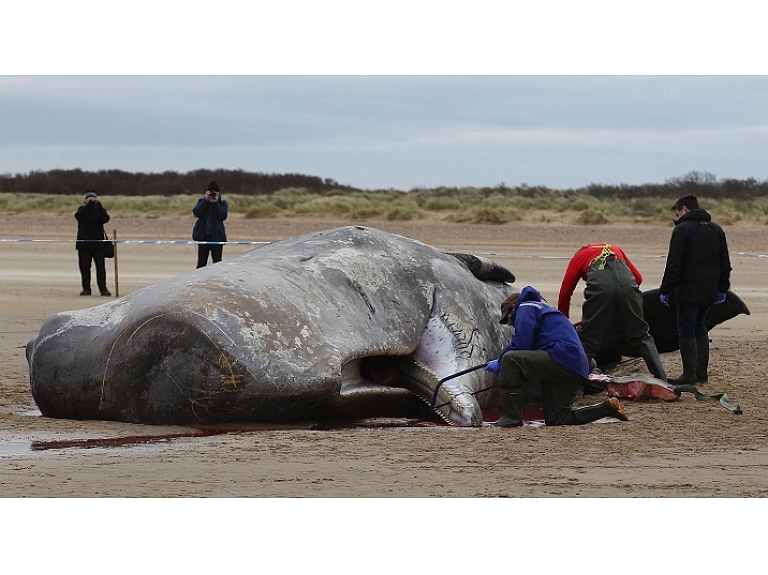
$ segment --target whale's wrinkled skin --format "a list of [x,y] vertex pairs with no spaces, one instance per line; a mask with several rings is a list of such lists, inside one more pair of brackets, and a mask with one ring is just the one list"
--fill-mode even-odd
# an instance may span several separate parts
[[[509,340],[510,328],[499,324],[499,304],[513,291],[514,275],[489,260],[461,254],[446,254],[423,243],[370,228],[350,226],[276,242],[214,265],[192,271],[94,308],[56,314],[44,322],[38,336],[27,345],[31,392],[43,415],[57,418],[112,420],[153,424],[202,424],[232,422],[288,422],[422,415],[440,378],[496,358]],[[481,369],[442,383],[435,409],[446,422],[463,426],[482,425],[482,409],[499,405],[495,376]]]

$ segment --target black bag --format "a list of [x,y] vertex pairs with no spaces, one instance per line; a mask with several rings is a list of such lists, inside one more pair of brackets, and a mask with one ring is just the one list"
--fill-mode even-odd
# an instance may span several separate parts
[[[109,241],[103,242],[104,258],[114,258],[115,254],[115,246],[113,242]],[[104,239],[109,240],[108,234],[104,231]]]
[[205,235],[204,222],[202,218],[198,218],[193,227],[192,236],[193,241],[205,241]]

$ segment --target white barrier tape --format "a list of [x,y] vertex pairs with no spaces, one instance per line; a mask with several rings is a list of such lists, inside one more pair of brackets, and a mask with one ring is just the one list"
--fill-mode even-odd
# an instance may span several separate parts
[[181,245],[207,244],[218,245],[265,245],[273,242],[261,241],[247,241],[223,242],[201,241],[171,240],[114,240],[110,239],[100,240],[75,240],[43,239],[24,239],[14,238],[8,239],[4,238],[0,238],[0,243],[52,242],[53,243],[59,242],[68,243],[82,242],[83,243],[106,243],[129,244],[148,244]]
[[[515,257],[535,259],[571,259],[571,256],[543,256],[537,255],[515,254],[493,253],[471,252],[475,255],[503,257]],[[768,255],[749,252],[732,252],[732,254],[750,257],[768,259]],[[666,254],[644,256],[645,259],[658,258],[667,258]],[[636,260],[640,258],[632,258]]]
[[[54,239],[0,238],[0,243],[72,243],[76,242],[91,243],[103,243],[132,244],[177,245],[266,245],[274,242],[262,241],[234,241],[220,242],[204,241],[182,240],[115,240],[111,239],[97,240]],[[476,253],[476,255],[509,257],[513,255],[516,257],[524,257],[540,259],[570,259],[570,256],[541,256],[512,254],[490,253]],[[743,256],[768,259],[768,255],[764,254],[749,252],[735,252],[735,254]],[[666,257],[665,255],[649,256],[652,257]]]
[[749,257],[764,258],[768,258],[768,255],[755,253],[745,252],[735,252],[739,255],[747,256]]

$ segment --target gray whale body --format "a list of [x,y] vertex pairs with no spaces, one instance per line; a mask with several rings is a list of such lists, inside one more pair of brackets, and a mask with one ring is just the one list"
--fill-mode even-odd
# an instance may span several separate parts
[[[191,271],[93,308],[56,314],[44,322],[37,337],[27,344],[31,393],[43,415],[56,418],[111,420],[136,423],[193,425],[232,422],[288,422],[424,415],[439,379],[497,357],[510,338],[509,328],[498,324],[500,302],[513,292],[514,275],[488,259],[464,254],[446,254],[421,242],[368,227],[348,226],[272,243],[215,265]],[[482,409],[499,406],[495,376],[480,369],[441,384],[435,412],[448,423],[465,426],[482,425]]]

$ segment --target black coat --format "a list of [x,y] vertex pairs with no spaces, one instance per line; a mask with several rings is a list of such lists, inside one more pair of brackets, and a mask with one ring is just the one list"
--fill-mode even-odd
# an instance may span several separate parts
[[[77,240],[105,240],[105,234],[103,225],[109,221],[110,217],[105,209],[99,201],[91,201],[79,207],[75,215],[78,225]],[[85,249],[92,250],[99,249],[103,249],[104,244],[95,242],[86,242],[76,241],[76,248],[77,250]]]
[[224,222],[227,218],[228,214],[228,203],[220,197],[216,202],[210,202],[204,197],[199,199],[192,211],[197,218],[193,230],[193,240],[200,241],[227,242],[227,240]]
[[730,287],[730,273],[731,269],[725,233],[721,227],[713,222],[709,213],[702,209],[694,209],[677,219],[670,241],[666,265],[659,293],[666,295],[674,294],[677,300],[702,305],[714,303],[719,293],[726,293]]

